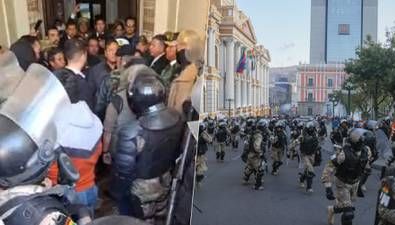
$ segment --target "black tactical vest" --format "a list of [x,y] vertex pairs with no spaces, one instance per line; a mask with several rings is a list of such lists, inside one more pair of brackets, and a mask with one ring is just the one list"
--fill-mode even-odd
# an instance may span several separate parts
[[227,137],[227,133],[225,128],[219,128],[216,134],[217,141],[220,142],[225,142]]
[[361,153],[359,157],[350,146],[346,146],[343,150],[345,154],[345,160],[342,164],[338,164],[336,163],[338,162],[334,161],[333,162],[336,167],[336,171],[335,176],[343,182],[349,184],[353,184],[359,181],[359,179],[364,170],[366,165],[368,161],[368,152],[366,148],[361,149]]
[[278,148],[283,148],[285,147],[287,142],[285,133],[283,132],[285,131],[280,131],[282,132],[276,132],[276,135],[278,138],[276,142],[272,144],[273,147]]
[[[176,158],[181,154],[180,145],[183,129],[183,124],[178,114],[174,111],[170,112],[168,109],[156,115],[152,116],[146,116],[139,119],[142,128],[140,135],[144,141],[144,146],[141,152],[137,154],[136,163],[136,178],[149,179],[161,176],[172,168],[174,167]],[[168,124],[171,116],[178,116],[178,120],[172,124]],[[160,123],[164,123],[165,124],[161,127]]]
[[305,134],[301,143],[300,144],[300,149],[301,153],[305,154],[306,155],[311,155],[315,153],[319,146],[318,146],[319,144],[317,138],[314,136],[310,136],[312,135]]
[[233,126],[231,131],[233,135],[234,134],[235,134],[240,131],[240,127],[237,125],[238,126]]

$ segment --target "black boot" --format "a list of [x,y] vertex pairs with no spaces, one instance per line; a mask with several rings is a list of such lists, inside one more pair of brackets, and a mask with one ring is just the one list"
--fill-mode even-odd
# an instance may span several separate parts
[[221,152],[220,158],[222,162],[223,161],[224,161],[225,152]]
[[216,159],[219,160],[220,158],[220,152],[216,152]]
[[313,191],[312,187],[313,179],[314,175],[315,177],[314,173],[308,172],[307,171],[306,184],[307,184],[306,187],[306,191],[310,193],[314,192]]
[[360,179],[360,181],[358,187],[357,196],[362,198],[365,197],[363,192],[362,187],[366,182],[368,178],[369,174],[367,173],[363,173]]
[[274,175],[277,175],[278,173],[279,162],[277,161],[275,161],[272,165],[272,173],[270,174]]
[[305,173],[299,173],[299,182],[301,187],[304,188],[305,183],[304,185],[304,183],[306,179],[306,177]]
[[263,176],[263,170],[259,171],[256,174],[256,181],[254,189],[255,187],[255,190],[263,190],[263,184],[262,180]]

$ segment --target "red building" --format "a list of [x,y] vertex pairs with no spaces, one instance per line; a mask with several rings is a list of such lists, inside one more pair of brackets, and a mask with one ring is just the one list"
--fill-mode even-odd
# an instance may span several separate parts
[[297,78],[298,88],[298,114],[303,115],[315,115],[319,114],[324,115],[332,115],[332,104],[328,100],[329,94],[333,93],[334,90],[340,90],[346,78],[346,74],[344,70],[344,64],[301,64],[298,68]]

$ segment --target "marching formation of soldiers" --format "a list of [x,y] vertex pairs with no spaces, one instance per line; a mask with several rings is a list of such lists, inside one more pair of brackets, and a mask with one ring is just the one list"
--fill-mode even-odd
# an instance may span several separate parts
[[[344,119],[340,120],[337,126],[329,133],[325,119],[321,118],[297,118],[291,119],[254,117],[214,118],[207,117],[200,123],[199,154],[197,164],[198,183],[200,184],[208,167],[205,155],[211,144],[216,152],[216,158],[218,162],[224,162],[227,147],[237,150],[240,146],[242,150],[240,157],[245,164],[242,174],[242,183],[247,186],[252,178],[254,179],[253,186],[254,190],[264,190],[263,179],[269,163],[266,157],[266,153],[271,153],[271,175],[278,177],[282,164],[288,164],[288,160],[298,160],[300,170],[298,180],[301,187],[311,194],[313,190],[312,186],[314,177],[319,177],[315,168],[321,165],[323,158],[321,148],[326,137],[330,139],[334,147],[330,157],[325,164],[320,179],[324,186],[326,198],[335,202],[327,207],[328,219],[328,225],[334,225],[335,214],[341,214],[341,225],[352,225],[355,208],[353,204],[357,197],[363,197],[366,190],[365,184],[372,171],[372,165],[379,157],[379,151],[377,146],[380,142],[375,135],[378,131],[382,132],[388,141],[395,139],[391,128],[391,118],[386,118],[379,122],[370,120],[362,122],[355,122]],[[395,174],[390,164],[395,160],[390,160],[385,168],[382,176],[383,180],[377,208],[376,224],[384,225],[395,224],[395,178],[387,175]],[[243,140],[243,146],[239,145],[239,140]]]

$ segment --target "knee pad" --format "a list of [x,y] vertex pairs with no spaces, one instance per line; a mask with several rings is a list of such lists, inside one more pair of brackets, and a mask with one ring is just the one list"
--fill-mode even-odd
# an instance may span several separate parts
[[354,217],[354,211],[353,213],[354,209],[352,207],[348,207],[343,209],[343,213],[341,217],[341,219],[342,225],[352,225],[352,221]]

